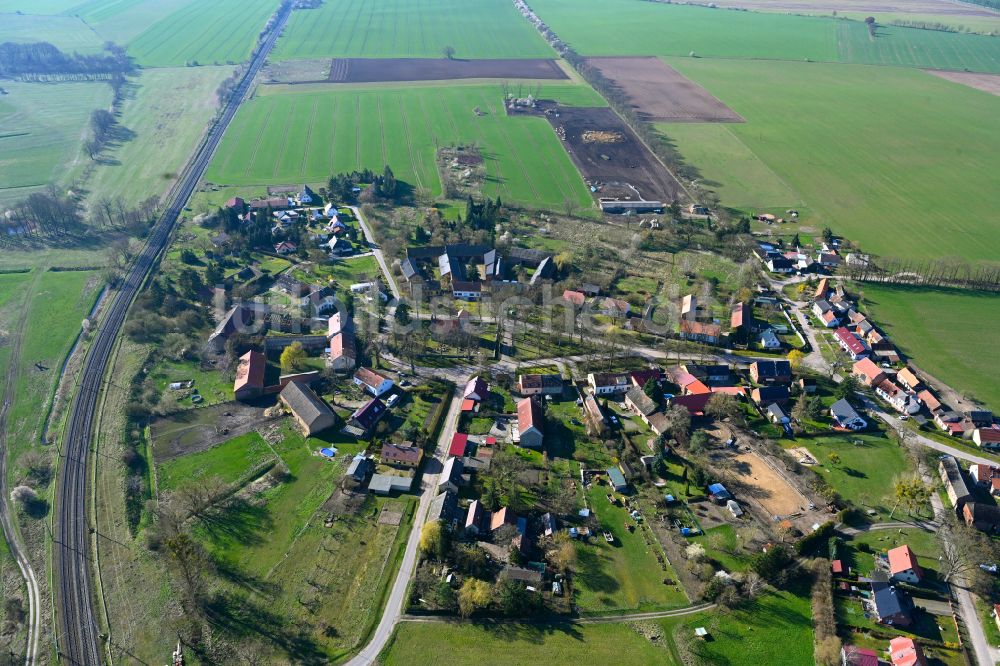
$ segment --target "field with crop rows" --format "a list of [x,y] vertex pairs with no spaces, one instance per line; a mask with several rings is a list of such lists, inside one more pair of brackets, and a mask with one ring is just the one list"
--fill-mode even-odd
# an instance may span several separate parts
[[85,0],[66,10],[66,14],[78,16],[103,39],[113,41],[119,44],[127,44],[151,25],[190,4],[192,0]]
[[940,257],[954,255],[972,259],[994,259],[1000,255],[1000,239],[995,231],[995,175],[1000,167],[1000,135],[994,130],[1000,111],[1000,98],[909,69],[782,62],[745,62],[675,58],[668,61],[747,119],[747,123],[727,126],[741,142],[801,196],[813,213],[813,223],[827,225],[872,253],[894,256]]
[[518,14],[509,0],[477,0],[473,9],[467,0],[345,0],[341,2],[324,2],[318,9],[295,11],[275,48],[273,60],[330,57],[415,57],[440,58],[444,47],[453,46],[457,58],[545,58],[554,56],[553,52],[533,27]]
[[937,289],[921,289],[864,284],[859,287],[864,292],[864,303],[872,315],[904,353],[913,358],[915,364],[956,389],[984,402],[994,410],[1000,410],[1000,385],[996,379],[1000,372],[1000,347],[994,344],[984,344],[1000,326],[1000,296],[990,293]]
[[[6,42],[23,43],[35,42],[44,40],[63,50],[84,53],[95,53],[101,50],[103,42],[80,18],[69,16],[43,16],[27,14],[0,13],[0,43]],[[0,12],[4,11],[4,7],[0,4]]]
[[210,2],[192,2],[150,26],[129,43],[128,52],[141,65],[150,67],[179,66],[191,63],[206,64],[223,64],[245,60],[249,55],[259,33],[277,8],[277,0],[214,0]]
[[88,130],[89,116],[93,110],[107,107],[111,100],[111,90],[107,84],[94,82],[43,83],[25,83],[4,81],[3,86],[8,94],[0,96],[0,202],[8,202],[22,198],[33,191],[59,179],[64,172],[80,160],[90,159],[82,154],[82,143]]
[[875,40],[870,39],[866,24],[830,18],[734,11],[633,0],[534,0],[532,6],[540,18],[582,55],[660,55],[758,59],[796,60],[895,65],[1000,73],[1000,44],[991,37],[887,26],[879,28]]
[[[309,182],[324,182],[331,174],[366,167],[379,170],[388,163],[401,180],[437,196],[442,190],[435,163],[436,147],[457,143],[478,143],[486,162],[485,194],[536,207],[560,207],[568,198],[584,208],[592,205],[590,194],[548,122],[538,117],[506,117],[498,84],[467,86],[356,89],[263,96],[246,103],[228,131],[206,177],[210,182],[227,185]],[[540,95],[578,104],[600,105],[602,100],[587,87],[568,84],[542,85]],[[483,115],[477,116],[472,109],[479,107]]]

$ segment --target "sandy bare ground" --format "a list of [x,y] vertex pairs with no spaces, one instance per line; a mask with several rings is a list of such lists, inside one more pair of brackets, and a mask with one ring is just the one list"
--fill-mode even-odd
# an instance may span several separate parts
[[928,73],[941,78],[958,83],[998,96],[1000,96],[1000,75],[963,72],[958,72],[934,70],[923,70]]
[[740,480],[748,485],[755,486],[763,491],[755,499],[772,515],[787,516],[807,509],[809,503],[803,497],[755,453],[744,453],[734,457],[745,473],[740,476]]
[[647,120],[663,122],[744,122],[743,118],[702,87],[687,78],[658,58],[652,57],[609,57],[605,58],[588,58],[586,62],[597,69],[617,86],[628,98],[632,107]]

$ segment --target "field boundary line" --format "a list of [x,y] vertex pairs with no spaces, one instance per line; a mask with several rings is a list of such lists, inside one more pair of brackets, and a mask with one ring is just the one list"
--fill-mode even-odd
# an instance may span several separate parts
[[800,192],[776,172],[772,169],[770,165],[765,161],[748,145],[737,135],[733,132],[731,127],[726,123],[719,123],[732,138],[745,147],[748,152],[779,182],[795,197],[799,199],[798,204],[799,207],[811,207],[805,200]]
[[[409,123],[407,119],[407,115],[403,106],[402,96],[398,96],[397,100],[402,121],[403,130],[411,165],[415,176],[416,184],[419,188],[423,189],[424,187],[422,179],[420,175],[420,169],[414,157],[414,153],[409,128]],[[434,158],[436,165],[438,158],[437,151],[436,149]]]
[[[243,175],[248,178],[251,177],[251,170],[261,145],[261,139],[267,127],[275,106],[273,103],[269,108],[256,138],[254,145],[254,147],[249,159],[247,160]],[[236,154],[235,150],[232,155]],[[223,169],[226,168],[224,164]]]
[[307,174],[307,157],[309,154],[309,147],[318,112],[319,100],[317,99],[313,99],[312,111],[305,139],[299,170],[303,175]]

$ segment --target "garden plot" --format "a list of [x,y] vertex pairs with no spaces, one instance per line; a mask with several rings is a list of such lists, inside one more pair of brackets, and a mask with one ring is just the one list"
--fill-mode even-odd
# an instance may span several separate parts
[[745,122],[742,117],[702,87],[688,79],[656,57],[610,57],[586,59],[587,64],[597,69],[627,96],[631,105],[644,120],[657,122]]
[[786,516],[807,510],[809,501],[781,475],[757,454],[752,452],[734,456],[741,473],[740,481],[747,486],[756,490],[751,496],[772,516]]

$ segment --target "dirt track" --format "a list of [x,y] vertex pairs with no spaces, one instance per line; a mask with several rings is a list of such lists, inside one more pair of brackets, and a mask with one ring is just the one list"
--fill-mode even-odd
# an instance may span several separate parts
[[[597,187],[597,197],[614,196],[624,198],[640,199],[632,188],[637,190],[642,199],[668,202],[682,198],[681,186],[612,109],[606,107],[598,108],[560,107],[551,102],[542,102],[536,110],[515,113],[541,114],[548,119],[563,140],[565,148],[588,184]],[[583,135],[596,136],[590,133],[601,133],[597,136],[614,136],[617,140],[610,142],[585,140]]]
[[608,58],[587,58],[586,62],[597,69],[627,96],[631,105],[641,117],[649,121],[670,122],[744,122],[743,118],[703,88],[685,77],[656,57],[612,57]]
[[567,75],[553,59],[464,60],[413,58],[369,59],[355,58],[341,58],[332,60],[328,82],[343,83],[446,80],[473,78],[523,79],[568,79]]

